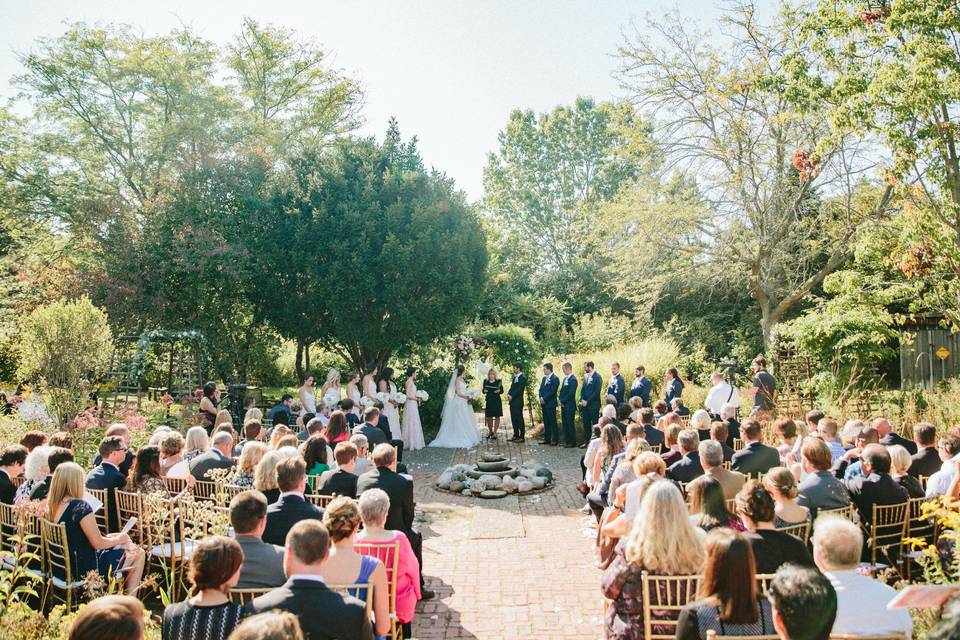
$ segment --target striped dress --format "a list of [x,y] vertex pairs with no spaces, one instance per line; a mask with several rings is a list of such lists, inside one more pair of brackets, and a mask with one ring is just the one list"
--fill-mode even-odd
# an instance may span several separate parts
[[186,601],[168,606],[164,611],[162,626],[162,640],[226,640],[240,621],[243,605],[229,603],[213,606],[195,606]]

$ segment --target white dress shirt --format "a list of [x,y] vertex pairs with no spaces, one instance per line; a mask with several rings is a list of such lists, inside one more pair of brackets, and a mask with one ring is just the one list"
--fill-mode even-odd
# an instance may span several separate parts
[[879,581],[861,574],[854,570],[832,571],[824,573],[836,590],[838,602],[837,616],[831,634],[874,635],[888,635],[903,633],[908,640],[912,635],[912,622],[907,609],[887,610],[886,605],[898,594],[894,589]]
[[943,463],[940,470],[930,476],[927,482],[926,493],[927,498],[935,497],[945,495],[957,473],[958,465],[960,465],[960,453],[949,460]]
[[710,389],[705,400],[704,404],[707,410],[712,414],[719,415],[724,404],[730,403],[738,406],[740,401],[738,391],[725,381],[721,381]]

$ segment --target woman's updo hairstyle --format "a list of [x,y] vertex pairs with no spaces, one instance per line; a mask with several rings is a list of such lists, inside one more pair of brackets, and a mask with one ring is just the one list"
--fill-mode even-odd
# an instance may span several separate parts
[[361,521],[360,511],[356,500],[346,497],[340,497],[333,500],[325,509],[322,521],[334,543],[347,538],[354,533]]
[[203,539],[198,543],[191,556],[188,577],[193,586],[192,593],[197,594],[206,589],[224,590],[224,586],[240,568],[243,562],[243,552],[238,542],[230,538],[219,536],[214,536]]
[[786,498],[791,499],[796,498],[798,494],[798,489],[796,481],[791,471],[784,467],[777,467],[772,469],[764,476],[763,485],[769,490],[775,490]]

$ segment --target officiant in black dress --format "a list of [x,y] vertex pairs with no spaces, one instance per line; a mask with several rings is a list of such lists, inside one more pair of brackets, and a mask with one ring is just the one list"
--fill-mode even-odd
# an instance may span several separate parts
[[488,431],[488,439],[496,439],[499,428],[500,419],[503,414],[502,399],[501,397],[504,391],[502,381],[496,376],[496,372],[492,367],[488,372],[485,380],[483,384],[483,392],[485,396],[485,420]]

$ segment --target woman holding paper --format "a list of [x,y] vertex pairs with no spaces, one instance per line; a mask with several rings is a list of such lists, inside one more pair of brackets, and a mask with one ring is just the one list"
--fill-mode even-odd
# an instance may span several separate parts
[[48,496],[47,517],[55,523],[65,525],[73,576],[64,576],[62,569],[54,568],[55,577],[68,582],[78,581],[89,571],[96,571],[102,576],[117,575],[124,571],[125,588],[128,594],[134,595],[140,583],[144,567],[144,551],[133,544],[126,532],[103,535],[99,530],[93,510],[84,499],[85,490],[84,485],[85,474],[79,465],[69,462],[58,466],[54,474]]

